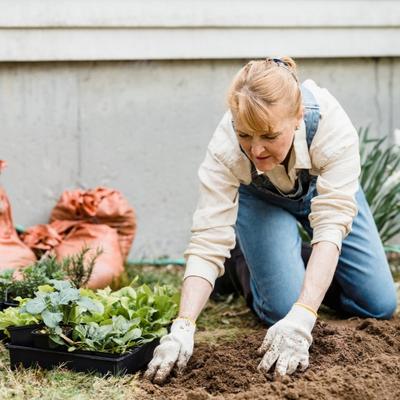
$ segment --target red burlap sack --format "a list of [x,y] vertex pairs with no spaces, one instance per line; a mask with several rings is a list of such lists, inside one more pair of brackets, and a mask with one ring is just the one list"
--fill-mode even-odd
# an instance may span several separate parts
[[124,260],[128,256],[136,231],[136,218],[134,210],[129,204],[127,200],[119,191],[103,187],[97,187],[97,188],[85,191],[79,189],[71,191],[65,191],[62,195],[51,214],[50,222],[58,220],[81,220],[97,224],[105,224],[116,230],[118,234],[121,253]]
[[[14,227],[12,218],[11,205],[4,189],[0,186],[0,270],[23,267],[27,266],[35,262],[36,260],[35,254],[20,240]],[[0,160],[0,172],[5,166],[5,162]]]
[[99,225],[88,223],[78,223],[68,232],[61,242],[55,249],[56,256],[59,259],[79,253],[85,247],[89,247],[90,251],[88,252],[87,257],[92,258],[99,248],[103,251],[96,260],[92,274],[87,286],[92,289],[103,288],[109,285],[120,276],[124,269],[123,264],[123,259],[120,250],[117,232],[113,229],[106,225]]

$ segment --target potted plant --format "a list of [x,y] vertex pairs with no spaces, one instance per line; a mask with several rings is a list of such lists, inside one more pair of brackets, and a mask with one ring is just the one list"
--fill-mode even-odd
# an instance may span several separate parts
[[46,284],[51,279],[63,279],[67,276],[65,271],[66,265],[66,261],[58,261],[53,255],[49,255],[43,257],[35,263],[21,270],[18,279],[15,276],[15,271],[11,270],[4,271],[0,275],[0,297],[3,304],[3,309],[9,306],[19,306],[15,299],[18,297],[25,298],[32,298],[37,290],[39,286]]
[[16,278],[14,270],[6,270],[0,274],[0,308],[3,309],[9,306],[18,306],[18,302],[14,301],[17,297],[28,298],[34,297],[38,287],[47,284],[51,280],[63,280],[68,278],[77,288],[85,286],[90,279],[96,260],[102,252],[99,248],[92,257],[86,257],[90,249],[85,246],[79,253],[67,257],[60,261],[56,259],[55,255],[50,254],[46,254],[39,260],[35,263],[19,271],[20,277]]
[[16,298],[19,301],[20,307],[10,307],[0,312],[0,331],[2,335],[2,339],[10,339],[11,343],[17,345],[24,346],[33,345],[31,334],[32,331],[42,326],[40,316],[35,316],[29,313],[22,312],[20,306],[21,307],[25,304],[28,299]]
[[36,333],[49,336],[53,347],[57,344],[65,347],[53,349],[18,348],[14,346],[9,346],[12,367],[21,362],[25,367],[36,363],[45,368],[50,368],[64,362],[69,368],[79,371],[95,371],[103,373],[112,373],[133,372],[139,370],[149,362],[160,337],[165,334],[172,319],[176,314],[179,297],[178,293],[171,288],[158,286],[152,289],[145,285],[135,288],[131,285],[113,293],[109,288],[95,292],[87,289],[76,289],[66,282],[53,282],[54,291],[38,292],[36,297],[26,304],[26,312],[41,316],[46,328]]

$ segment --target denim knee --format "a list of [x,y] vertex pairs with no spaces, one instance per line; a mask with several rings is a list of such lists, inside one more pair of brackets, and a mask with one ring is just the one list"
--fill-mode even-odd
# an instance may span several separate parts
[[371,317],[379,319],[390,319],[394,314],[396,310],[397,306],[397,298],[396,293],[391,293],[381,297],[373,302],[373,303],[368,306],[368,311],[371,315]]
[[258,316],[263,322],[269,326],[271,326],[277,322],[285,317],[290,310],[294,303],[295,302],[282,301],[278,303],[267,306],[264,302],[262,305],[258,304],[257,303],[255,298],[253,298],[253,306],[254,310]]
[[345,311],[351,314],[366,318],[386,319],[390,319],[394,314],[396,310],[397,306],[397,296],[395,290],[388,290],[387,293],[381,293],[378,297],[378,295],[371,297],[366,301],[366,299],[361,302],[347,297],[342,294],[342,306]]

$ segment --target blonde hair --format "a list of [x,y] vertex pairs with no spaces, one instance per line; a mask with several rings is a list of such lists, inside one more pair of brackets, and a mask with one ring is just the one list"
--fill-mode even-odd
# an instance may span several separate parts
[[264,60],[253,60],[247,63],[237,74],[233,80],[228,95],[228,104],[235,122],[238,125],[246,132],[269,132],[275,128],[271,126],[272,107],[279,105],[286,107],[287,117],[290,118],[300,116],[302,108],[302,100],[295,60],[289,57],[282,57],[279,59],[268,58]]

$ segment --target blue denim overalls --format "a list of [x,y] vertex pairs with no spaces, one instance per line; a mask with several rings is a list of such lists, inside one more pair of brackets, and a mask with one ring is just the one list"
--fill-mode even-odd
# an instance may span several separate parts
[[[252,181],[250,185],[241,185],[239,189],[239,209],[235,229],[237,241],[246,261],[250,274],[250,287],[252,295],[252,307],[257,314],[267,325],[271,325],[285,316],[299,296],[304,279],[305,266],[301,256],[302,245],[297,225],[298,221],[312,237],[312,230],[308,218],[311,208],[311,199],[318,194],[316,188],[317,177],[310,175],[308,170],[299,170],[297,184],[293,191],[287,194],[281,193],[264,174],[259,176],[253,165],[252,170]],[[395,287],[376,226],[361,188],[355,195],[359,212],[353,221],[351,233],[344,239],[338,265],[328,294],[335,299],[327,305],[345,314],[365,317],[390,318],[395,311],[397,303]],[[313,95],[306,87],[302,86],[303,103],[305,107],[306,140],[309,149],[317,130],[320,117],[319,107]]]

